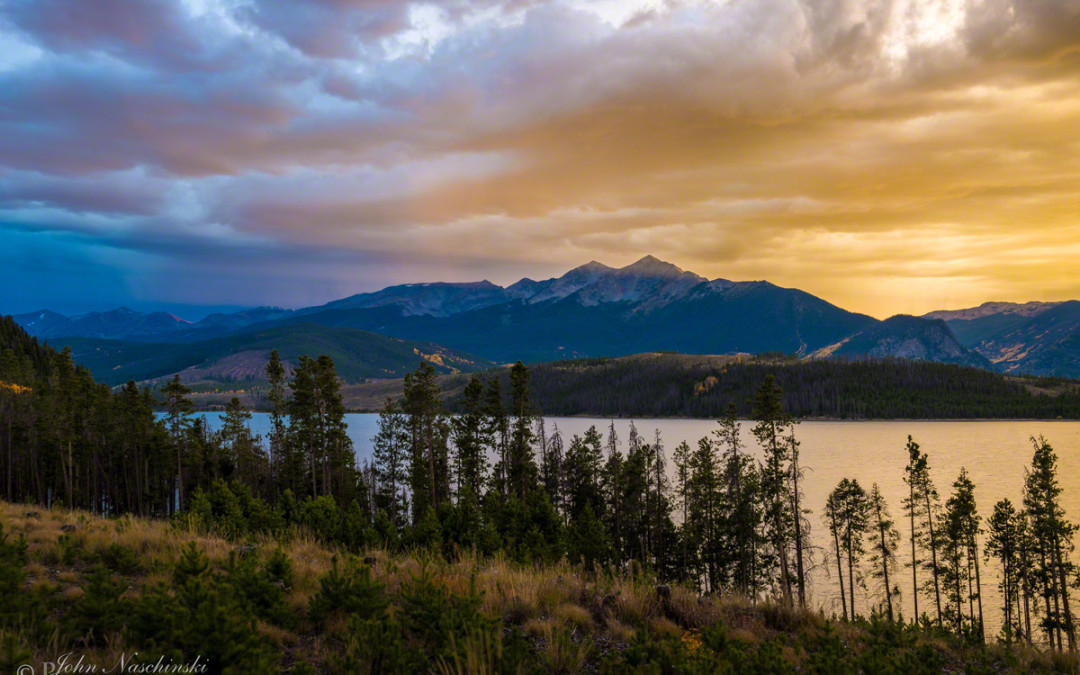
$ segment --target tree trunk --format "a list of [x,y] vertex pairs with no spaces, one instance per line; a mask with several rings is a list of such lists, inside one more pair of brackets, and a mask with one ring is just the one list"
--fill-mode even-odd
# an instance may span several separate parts
[[930,545],[932,560],[932,567],[935,595],[936,606],[939,628],[942,624],[942,612],[939,581],[937,555],[936,536],[933,521],[933,514],[931,508],[930,495],[929,490],[925,490],[925,497],[927,512],[927,519],[930,538]]
[[850,528],[846,537],[846,541],[848,557],[849,585],[850,607],[850,612],[852,620],[856,618],[854,591],[854,578],[853,571],[854,567],[853,558],[853,545]]
[[914,480],[909,480],[909,518],[911,533],[912,569],[914,611],[914,621],[919,621],[918,602],[919,591],[917,579],[917,571],[918,563],[916,541],[915,518],[915,509]]
[[1054,543],[1056,563],[1055,567],[1058,574],[1061,588],[1061,592],[1062,608],[1064,616],[1065,631],[1068,641],[1069,652],[1076,652],[1075,631],[1072,620],[1069,602],[1069,587],[1067,583],[1065,571],[1062,561],[1062,555],[1059,537],[1055,534],[1054,539]]
[[803,543],[801,525],[801,516],[799,498],[798,476],[799,472],[798,461],[798,451],[793,449],[792,460],[794,524],[795,532],[796,566],[799,606],[805,608],[806,604]]
[[840,594],[845,622],[849,620],[847,608],[847,602],[845,592],[843,575],[842,560],[837,522],[833,518],[833,526],[834,542],[836,553],[836,558],[840,588]]
[[1031,624],[1030,615],[1030,591],[1027,570],[1027,564],[1026,556],[1023,556],[1021,563],[1023,567],[1021,571],[1021,591],[1023,596],[1024,633],[1026,642],[1030,645],[1032,644]]
[[973,534],[972,539],[972,549],[974,560],[976,594],[978,609],[979,633],[981,641],[985,642],[984,618],[981,594],[981,581],[977,543]]
[[[971,548],[972,554],[975,559],[975,596],[978,600],[978,635],[985,644],[986,640],[986,630],[983,624],[983,580],[978,571],[978,543],[972,534],[971,541]],[[1004,588],[1008,591],[1009,587],[1007,583]]]
[[[887,545],[885,535],[885,527],[879,524],[882,564],[883,579],[885,585],[888,617],[891,623],[894,619],[893,607],[891,597],[891,587],[888,572]],[[879,523],[881,522],[879,511]]]

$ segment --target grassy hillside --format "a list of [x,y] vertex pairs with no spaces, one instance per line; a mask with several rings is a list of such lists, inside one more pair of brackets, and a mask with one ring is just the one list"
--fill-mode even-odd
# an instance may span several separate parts
[[491,362],[429,343],[393,338],[356,329],[327,327],[302,324],[282,326],[199,342],[180,344],[143,343],[77,338],[66,339],[61,342],[72,347],[74,360],[87,366],[98,381],[114,386],[132,379],[141,382],[170,377],[178,371],[189,385],[262,381],[270,351],[276,348],[288,367],[302,354],[312,355],[327,354],[334,359],[339,375],[347,382],[357,382],[364,379],[401,377],[416,367],[420,360],[432,362],[440,372],[470,371],[491,366]]
[[0,502],[0,672],[13,672],[26,663],[41,671],[68,651],[88,666],[112,667],[123,657],[144,663],[189,664],[198,659],[210,672],[241,673],[266,672],[617,673],[991,673],[1077,672],[1076,655],[1047,655],[1022,647],[968,645],[913,627],[874,622],[836,623],[820,615],[724,595],[702,598],[687,586],[661,587],[642,571],[590,573],[566,562],[550,567],[524,567],[502,560],[460,556],[450,562],[427,552],[393,557],[376,550],[349,552],[328,548],[298,527],[272,538],[261,534],[240,542],[175,522],[129,518],[101,519],[84,512],[69,512]]

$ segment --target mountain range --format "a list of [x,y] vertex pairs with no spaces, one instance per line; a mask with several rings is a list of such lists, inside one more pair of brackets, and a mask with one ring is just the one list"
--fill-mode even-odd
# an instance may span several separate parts
[[[762,281],[710,280],[648,255],[627,267],[613,268],[594,261],[547,280],[524,279],[505,287],[488,282],[404,284],[300,309],[260,307],[229,314],[214,314],[194,323],[166,313],[143,314],[126,309],[68,317],[46,310],[13,317],[30,333],[53,343],[71,343],[91,361],[96,375],[107,369],[158,378],[181,364],[210,371],[249,335],[300,327],[307,339],[321,332],[324,340],[358,340],[349,330],[418,343],[417,351],[441,349],[454,356],[447,368],[466,370],[487,362],[535,362],[660,351],[706,354],[781,352],[811,358],[838,356],[898,357],[960,364],[1010,372],[1074,377],[1080,375],[1080,303],[988,303],[976,309],[934,312],[923,317],[897,316],[882,320],[842,309],[808,293]],[[385,361],[376,370],[397,372],[402,364]],[[173,345],[153,350],[151,343]],[[137,357],[139,367],[128,370]]]

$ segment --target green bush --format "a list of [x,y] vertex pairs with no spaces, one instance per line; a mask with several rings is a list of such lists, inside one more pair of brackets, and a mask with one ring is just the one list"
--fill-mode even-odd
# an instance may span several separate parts
[[232,673],[270,672],[270,653],[265,643],[256,632],[254,614],[232,584],[211,572],[209,563],[193,542],[184,551],[173,572],[171,594],[166,586],[160,585],[146,592],[137,605],[130,623],[133,642],[143,648],[139,656],[151,662],[162,656],[177,662],[183,662],[198,654],[207,665],[209,672]]
[[71,639],[85,646],[104,646],[112,634],[120,632],[126,624],[130,611],[130,603],[121,597],[124,591],[123,587],[114,580],[109,570],[101,565],[96,565],[84,578],[84,594],[69,607],[63,618],[64,633]]
[[321,627],[330,616],[336,613],[342,613],[361,618],[370,618],[379,616],[388,605],[384,586],[371,578],[371,568],[366,565],[360,565],[354,557],[347,557],[344,570],[340,566],[336,555],[332,561],[332,569],[320,579],[319,588],[310,600],[310,614],[313,622]]
[[283,562],[273,557],[265,566],[259,567],[255,555],[240,556],[234,551],[230,555],[224,567],[224,581],[231,586],[239,600],[251,614],[279,626],[291,627],[295,625],[295,616],[289,610],[285,602],[285,583],[282,577],[288,577],[291,581],[291,567],[286,557]]

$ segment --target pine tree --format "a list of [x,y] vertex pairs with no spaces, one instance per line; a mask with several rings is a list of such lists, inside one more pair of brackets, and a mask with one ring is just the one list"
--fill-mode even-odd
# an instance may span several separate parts
[[1001,580],[998,585],[1002,600],[1003,618],[1001,633],[1007,643],[1012,642],[1016,636],[1022,634],[1023,630],[1017,610],[1020,600],[1020,559],[1022,518],[1009,499],[1003,499],[995,504],[994,511],[987,523],[987,538],[984,550],[985,560],[997,559],[1001,569]]
[[1030,470],[1026,474],[1024,504],[1030,518],[1031,535],[1035,544],[1035,569],[1034,580],[1044,598],[1045,611],[1043,623],[1051,646],[1059,651],[1063,650],[1062,635],[1064,631],[1070,653],[1076,650],[1075,628],[1071,612],[1069,588],[1077,570],[1069,558],[1073,548],[1072,537],[1077,528],[1065,518],[1060,498],[1061,489],[1057,479],[1057,456],[1050,444],[1041,437],[1031,439],[1035,449]]
[[506,455],[509,441],[509,424],[502,393],[501,381],[499,377],[493,377],[488,382],[484,395],[483,411],[484,415],[484,433],[488,443],[489,455],[497,458],[491,477],[491,487],[494,493],[504,497],[507,493],[507,459]]
[[519,361],[510,369],[511,407],[513,418],[511,429],[510,444],[507,455],[507,470],[510,493],[524,501],[527,493],[537,485],[537,468],[533,448],[534,441],[533,426],[535,416],[531,408],[529,397],[529,370]]
[[165,402],[169,431],[175,445],[176,457],[176,478],[175,482],[176,510],[183,510],[183,464],[182,459],[184,435],[190,423],[189,416],[193,409],[193,405],[187,397],[191,390],[181,382],[179,374],[175,374],[173,378],[162,390],[166,398]]
[[378,430],[373,440],[373,454],[376,483],[375,495],[376,507],[385,511],[395,528],[402,528],[405,507],[402,490],[408,479],[409,455],[409,440],[406,421],[397,404],[392,399],[387,398],[378,418]]
[[477,500],[482,493],[487,471],[487,460],[485,453],[483,402],[484,387],[482,381],[474,375],[465,388],[459,413],[453,420],[453,441],[455,449],[455,472],[457,479],[457,499],[469,498]]
[[812,512],[802,505],[803,495],[800,483],[803,477],[804,470],[799,461],[799,450],[800,444],[794,435],[795,424],[792,420],[788,427],[788,434],[783,441],[787,444],[790,460],[790,468],[789,472],[791,479],[790,492],[793,529],[793,543],[795,552],[796,576],[799,606],[806,608],[806,579],[807,561],[810,551],[808,540],[810,533],[810,528],[807,516]]
[[726,514],[723,525],[726,541],[724,548],[724,566],[731,568],[731,578],[736,589],[745,594],[755,594],[757,585],[754,568],[759,522],[758,511],[755,507],[755,501],[758,497],[755,465],[751,457],[744,451],[736,405],[731,403],[718,423],[720,428],[713,432],[723,455],[724,495],[724,510]]
[[715,592],[722,581],[722,563],[719,547],[720,535],[719,528],[721,501],[721,477],[714,443],[703,437],[691,457],[689,493],[688,522],[684,524],[684,532],[690,543],[690,549],[700,556],[701,566],[697,576],[701,577],[706,592]]
[[410,486],[412,495],[413,523],[419,523],[429,509],[436,510],[449,497],[449,486],[448,447],[449,427],[442,415],[442,407],[439,387],[435,381],[435,369],[430,363],[422,362],[417,370],[405,377],[403,409],[407,417],[410,448]]
[[237,397],[233,397],[227,406],[220,435],[230,463],[234,465],[239,478],[253,488],[258,488],[261,482],[261,467],[265,463],[260,438],[252,433],[249,427],[251,412],[246,409]]
[[[908,452],[908,463],[905,468],[904,480],[908,484],[909,492],[903,503],[904,512],[908,517],[911,536],[913,596],[918,617],[918,597],[921,592],[931,593],[934,599],[938,626],[943,626],[943,610],[941,600],[940,575],[941,567],[938,560],[939,536],[937,521],[940,508],[938,494],[930,477],[927,454],[920,451],[920,447],[909,434],[906,448]],[[930,576],[920,588],[918,581],[918,571],[920,567],[929,572]],[[920,550],[924,557],[920,563]]]
[[886,612],[890,622],[894,620],[893,596],[898,594],[898,588],[894,590],[893,581],[896,577],[896,552],[899,546],[900,536],[890,515],[886,501],[879,488],[878,483],[873,483],[868,502],[871,561],[872,569],[871,576],[879,581],[885,597]]
[[[952,619],[958,634],[962,632],[966,621],[982,638],[983,630],[981,591],[981,580],[978,555],[977,541],[981,528],[974,495],[974,486],[965,469],[963,469],[953,485],[954,491],[946,504],[944,539],[949,602],[946,612]],[[967,616],[964,615],[965,596],[967,603]],[[978,605],[978,617],[976,617],[976,601]],[[963,590],[965,585],[967,589],[966,596]]]
[[688,443],[684,440],[676,448],[673,454],[673,463],[675,467],[675,474],[674,507],[680,510],[681,524],[679,531],[679,560],[680,580],[686,581],[692,562],[688,532],[689,528],[689,516],[690,494],[691,462],[692,451]]
[[[270,416],[269,460],[271,476],[271,481],[274,485],[275,497],[278,489],[278,471],[287,439],[286,400],[285,388],[286,384],[286,372],[277,350],[272,349],[265,372],[268,383],[267,400]],[[296,486],[290,485],[294,490]]]
[[793,604],[792,575],[789,559],[794,527],[794,517],[791,507],[790,464],[789,448],[783,437],[783,431],[790,423],[790,418],[783,407],[782,394],[772,374],[766,376],[763,383],[753,397],[753,417],[757,422],[752,431],[765,455],[761,482],[767,532],[773,555],[779,567],[778,585],[784,602],[789,605]]
[[854,617],[849,614],[845,589],[843,565],[843,556],[840,537],[844,529],[843,512],[844,505],[843,496],[838,487],[828,497],[823,515],[828,528],[833,538],[843,616],[845,622]]
[[556,424],[548,442],[541,471],[541,480],[543,487],[551,502],[565,522],[567,515],[564,486],[565,480],[563,468],[564,460],[564,444],[562,435]]
[[345,410],[341,392],[341,382],[331,357],[324,354],[317,358],[315,366],[315,381],[318,397],[319,423],[324,446],[320,453],[322,461],[322,493],[334,496],[340,508],[344,509],[356,496],[356,481],[355,456],[344,418]]
[[652,505],[650,509],[652,516],[650,525],[651,539],[651,555],[657,570],[662,575],[666,573],[668,560],[667,547],[672,528],[671,521],[671,506],[668,494],[669,486],[666,474],[666,457],[660,432],[658,428],[654,433],[654,441],[647,456],[651,459],[650,463],[649,479]]
[[607,457],[602,470],[601,483],[605,504],[607,519],[606,526],[611,534],[611,543],[614,550],[621,559],[623,552],[622,527],[622,487],[624,467],[624,462],[619,446],[619,438],[613,421],[610,421],[607,439]]
[[594,427],[590,427],[583,437],[573,436],[565,457],[566,495],[568,510],[568,535],[571,542],[570,551],[572,559],[585,558],[588,563],[604,563],[608,557],[606,537],[597,537],[603,533],[604,501],[600,482],[603,457],[601,436]]
[[652,448],[642,442],[634,424],[631,423],[628,439],[627,457],[622,466],[620,477],[621,488],[620,503],[621,538],[623,546],[622,560],[637,560],[643,563],[647,561],[650,553],[649,542],[650,515],[649,510],[649,492],[650,478],[648,457]]
[[325,444],[323,427],[320,423],[318,392],[315,377],[316,362],[307,355],[300,355],[289,384],[292,394],[288,402],[289,426],[289,446],[288,470],[292,488],[297,495],[307,494],[313,497],[319,496],[317,485],[318,472],[317,467],[321,460],[320,455]]
[[870,525],[870,513],[868,496],[857,480],[843,478],[830,494],[827,501],[825,515],[830,530],[833,534],[836,547],[837,564],[840,575],[841,594],[844,590],[842,556],[846,554],[848,573],[848,604],[844,609],[853,619],[857,614],[855,608],[855,597],[856,571],[865,552],[864,539]]

